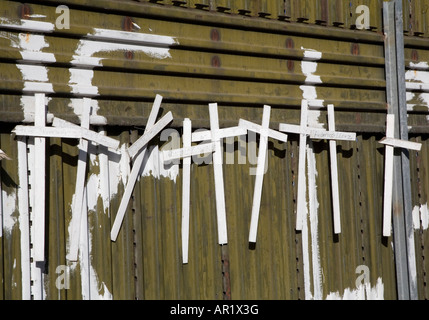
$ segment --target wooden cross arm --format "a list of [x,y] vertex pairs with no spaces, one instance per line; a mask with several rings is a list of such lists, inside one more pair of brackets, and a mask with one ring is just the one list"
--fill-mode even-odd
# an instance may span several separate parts
[[[223,138],[232,137],[234,136],[245,135],[247,134],[247,130],[243,127],[235,126],[236,127],[231,127],[227,128],[219,129],[218,138],[222,139]],[[203,130],[205,131],[200,131],[192,133],[192,142],[206,141],[212,139],[211,131],[209,130]]]
[[178,149],[162,151],[163,155],[164,162],[167,161],[188,157],[195,155],[203,154],[207,153],[212,152],[215,150],[215,143],[208,143],[199,145],[196,146],[186,147]]
[[324,139],[341,140],[356,141],[356,133],[332,131],[328,131],[324,129],[314,128],[310,128],[308,127],[304,128],[299,125],[286,124],[282,123],[279,126],[279,131],[292,133],[299,134],[305,134],[309,135],[313,139]]
[[[264,133],[264,130],[262,126],[249,121],[243,119],[239,119],[239,127],[245,128],[247,130],[255,132],[260,134]],[[272,129],[267,128],[269,129],[265,129],[266,133],[266,135],[283,142],[287,142],[287,134],[282,133]]]
[[382,144],[389,145],[394,147],[398,147],[408,149],[419,151],[421,150],[421,148],[422,144],[420,143],[392,138],[391,138],[386,137],[377,142]]
[[173,120],[173,117],[171,111],[165,115],[149,129],[145,131],[145,133],[131,145],[128,149],[128,153],[130,157],[134,157],[147,143],[151,140],[166,126]]
[[86,129],[84,129],[78,126],[74,127],[64,127],[60,128],[54,127],[47,127],[29,126],[17,125],[12,132],[19,136],[46,137],[70,138],[74,138],[78,139],[83,138],[92,141],[101,145],[115,149],[117,149],[119,145],[119,141]]
[[315,139],[322,139],[335,140],[356,141],[356,133],[348,132],[331,131],[321,130],[311,130],[310,133],[310,138]]
[[59,118],[54,117],[52,124],[57,129],[67,128],[67,130],[71,129],[80,132],[80,136],[75,138],[84,138],[85,140],[92,141],[99,144],[116,150],[119,147],[120,141],[106,136],[102,134],[95,132],[72,123]]

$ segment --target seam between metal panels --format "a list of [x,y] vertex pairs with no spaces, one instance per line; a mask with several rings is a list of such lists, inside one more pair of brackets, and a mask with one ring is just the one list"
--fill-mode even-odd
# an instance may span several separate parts
[[[364,230],[364,220],[362,212],[362,200],[363,202],[362,195],[361,173],[361,166],[359,152],[359,146],[360,145],[356,146],[356,152],[357,166],[356,168],[357,180],[359,196],[358,201],[359,199],[358,206],[359,213],[360,229],[361,251],[361,256],[363,265],[366,261],[365,253]],[[361,142],[362,140],[362,135],[361,137]]]
[[[137,219],[136,214],[136,210],[135,189],[131,195],[131,199],[130,199],[132,211],[132,216],[133,248],[133,264],[134,278],[133,276],[134,282],[134,300],[138,300],[144,294],[139,292],[139,285],[138,262],[139,264],[137,251],[138,249],[137,243],[138,239],[138,236],[136,232],[136,227]],[[129,130],[129,141],[130,145],[134,143],[137,138],[137,130]]]
[[[424,242],[424,235],[423,230],[422,221],[420,218],[420,209],[419,211],[419,238],[418,236],[419,241],[421,256],[423,263],[421,264],[423,276],[423,296],[425,300],[429,299],[426,288],[427,284],[427,274],[424,262],[425,261]],[[422,189],[421,179],[420,168],[421,159],[420,158],[420,153],[418,150],[416,153],[416,167],[417,175],[418,197],[418,202],[420,206],[422,202],[423,201],[421,201]]]

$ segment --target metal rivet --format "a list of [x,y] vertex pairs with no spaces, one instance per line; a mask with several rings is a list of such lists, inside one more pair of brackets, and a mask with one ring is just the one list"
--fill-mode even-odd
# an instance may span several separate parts
[[220,41],[220,33],[218,29],[212,29],[210,33],[210,39],[213,41]]
[[294,48],[294,42],[292,38],[287,38],[285,44],[286,48],[290,49]]
[[134,52],[132,51],[128,51],[130,50],[126,51],[125,52],[124,54],[126,59],[131,60],[134,58]]
[[418,61],[419,59],[418,51],[414,49],[411,51],[411,59],[414,61]]
[[26,4],[22,4],[19,8],[19,17],[22,19],[30,19],[30,16],[32,11],[30,6]]
[[359,55],[359,44],[355,43],[354,42],[351,46],[351,51],[352,55]]
[[122,24],[122,26],[123,30],[128,31],[133,31],[133,27],[134,29],[132,18],[127,16],[128,17],[124,17]]
[[214,67],[219,68],[221,66],[221,62],[219,57],[215,55],[215,56],[212,57],[211,61],[211,65]]
[[292,60],[287,60],[287,68],[289,72],[293,72],[294,70],[294,61]]

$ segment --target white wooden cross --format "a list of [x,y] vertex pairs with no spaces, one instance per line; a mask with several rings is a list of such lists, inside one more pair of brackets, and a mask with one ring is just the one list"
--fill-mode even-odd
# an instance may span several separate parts
[[262,121],[262,126],[242,119],[239,120],[239,126],[245,128],[246,130],[255,132],[260,134],[260,138],[258,158],[255,181],[255,185],[253,199],[249,238],[249,242],[255,243],[256,241],[258,225],[260,206],[261,200],[264,171],[266,160],[266,155],[268,144],[268,136],[284,142],[287,142],[287,135],[279,132],[275,130],[269,129],[270,115],[271,107],[267,105],[264,105]]
[[[34,228],[35,232],[34,239],[34,255],[33,259],[36,261],[44,261],[45,235],[45,167],[46,137],[76,138],[81,139],[91,140],[102,145],[115,149],[119,147],[119,141],[99,134],[84,128],[76,126],[72,128],[67,128],[60,125],[60,128],[50,127],[46,127],[46,115],[45,94],[35,94],[35,119],[34,126],[27,126],[19,125],[14,128],[13,132],[18,136],[31,136],[35,137],[34,144],[35,153],[34,170],[34,218]],[[54,123],[57,121],[68,123],[63,120],[54,118]]]
[[165,162],[177,159],[183,158],[182,196],[182,224],[181,228],[182,242],[182,258],[183,264],[188,263],[189,232],[189,222],[190,200],[190,180],[191,156],[213,152],[215,149],[215,143],[209,143],[192,146],[192,124],[190,118],[185,118],[183,122],[183,148],[163,151],[163,158]]
[[131,158],[137,156],[134,161],[132,169],[119,207],[111,231],[111,240],[116,241],[130,199],[136,182],[142,166],[148,143],[169,123],[173,120],[172,112],[169,112],[165,115],[156,123],[156,120],[162,100],[162,96],[157,94],[150,113],[146,127],[143,135],[128,148],[128,153]]
[[222,162],[223,156],[222,152],[221,139],[229,137],[238,136],[247,134],[247,130],[238,126],[234,127],[219,129],[219,123],[217,103],[209,103],[210,125],[210,130],[196,132],[192,134],[192,142],[211,140],[215,145],[213,156],[213,164],[215,185],[216,207],[218,231],[218,243],[221,245],[227,244],[227,236],[226,213],[225,203],[224,186]]
[[394,138],[394,125],[395,119],[394,114],[388,114],[386,120],[386,137],[379,141],[379,143],[385,144],[385,161],[384,184],[384,193],[383,216],[383,236],[388,237],[391,235],[392,206],[393,175],[393,164],[394,148],[404,148],[419,151],[421,148],[421,143],[412,142],[398,139]]
[[[86,216],[83,216],[82,211],[87,209],[83,207],[84,197],[85,181],[88,145],[88,141],[82,138],[81,137],[79,144],[79,151],[77,172],[75,188],[75,194],[72,211],[72,216],[69,253],[67,258],[71,261],[77,261],[81,226],[81,220],[82,218],[86,219]],[[91,99],[87,98],[83,98],[83,106],[81,120],[81,127],[85,129],[89,129],[91,109]]]
[[[301,121],[300,125],[280,124],[279,130],[285,132],[300,134],[299,147],[298,182],[297,207],[297,211],[296,230],[302,230],[306,199],[305,189],[305,174],[306,152],[307,137],[314,139],[341,140],[356,141],[356,133],[340,132],[335,131],[334,110],[332,105],[328,106],[328,121],[329,131],[318,128],[309,128],[307,124],[308,108],[307,100],[302,100],[301,111]],[[338,183],[336,153],[336,145],[330,143],[331,170],[333,206],[334,224],[334,233],[340,233],[341,231],[339,204]]]

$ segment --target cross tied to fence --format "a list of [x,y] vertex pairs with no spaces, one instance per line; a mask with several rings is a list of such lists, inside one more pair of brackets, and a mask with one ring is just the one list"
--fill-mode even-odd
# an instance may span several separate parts
[[[356,133],[336,131],[333,105],[327,105],[327,129],[308,126],[308,109],[307,100],[302,100],[300,125],[281,123],[278,131],[270,128],[271,106],[264,105],[261,125],[240,118],[237,127],[220,128],[219,122],[218,107],[216,103],[209,103],[209,112],[210,130],[192,132],[192,121],[188,118],[183,119],[183,148],[162,151],[163,161],[183,159],[181,237],[182,235],[182,255],[183,263],[188,263],[191,175],[191,156],[212,153],[218,239],[220,245],[228,244],[223,167],[222,138],[246,135],[250,131],[259,134],[259,147],[248,242],[256,243],[264,176],[267,159],[269,138],[283,142],[287,142],[288,137],[287,133],[299,135],[299,147],[296,222],[296,230],[302,230],[306,205],[306,150],[309,139],[326,140],[329,144],[332,205],[334,233],[339,234],[341,230],[339,184],[336,144],[336,140],[356,141]],[[88,211],[85,198],[85,183],[88,153],[88,143],[95,143],[117,151],[120,141],[90,129],[91,99],[83,98],[83,107],[79,126],[52,115],[52,126],[47,126],[47,111],[44,94],[36,94],[34,108],[34,125],[17,125],[12,132],[19,137],[19,149],[25,151],[22,146],[26,137],[34,137],[34,168],[30,171],[34,172],[33,237],[33,260],[38,261],[45,261],[45,203],[46,183],[45,176],[46,138],[68,138],[79,139],[79,152],[75,188],[75,196],[73,201],[69,251],[67,257],[68,261],[78,261],[79,244],[83,218],[87,219]],[[157,121],[163,96],[157,95],[152,106],[144,133],[125,151],[134,161],[111,231],[111,240],[116,241],[136,182],[144,164],[144,159],[148,144],[174,119],[172,113],[168,112]],[[420,150],[422,144],[394,138],[394,115],[388,113],[386,121],[386,137],[378,141],[386,146],[385,161],[383,220],[383,236],[390,236],[392,209],[392,173],[394,148],[405,148],[413,150]],[[204,142],[197,145],[192,144],[198,142]],[[23,169],[23,175],[28,173]],[[25,176],[22,181],[28,181]]]
[[391,235],[392,214],[392,201],[393,179],[393,166],[394,148],[400,148],[421,151],[421,143],[412,142],[394,138],[394,134],[395,118],[394,114],[388,114],[386,118],[386,136],[378,142],[385,145],[385,161],[384,184],[383,211],[383,236],[388,237]]
[[295,125],[280,123],[279,130],[283,132],[300,134],[299,143],[298,183],[297,204],[296,230],[302,230],[306,201],[305,172],[307,139],[324,139],[329,140],[330,158],[330,168],[332,184],[331,189],[333,208],[334,232],[337,234],[341,233],[340,208],[339,198],[338,175],[336,148],[336,140],[341,140],[356,141],[356,134],[348,132],[339,132],[335,130],[334,105],[328,105],[328,130],[308,127],[308,104],[306,100],[302,100],[300,125]]
[[[34,137],[35,158],[33,170],[34,174],[34,204],[33,208],[34,214],[34,254],[33,259],[36,261],[45,261],[45,195],[46,191],[45,178],[46,174],[45,170],[46,154],[46,138],[54,137],[63,138],[72,138],[81,139],[80,150],[86,154],[87,142],[90,141],[113,149],[117,149],[119,145],[119,141],[90,130],[89,127],[89,110],[90,100],[84,100],[84,105],[87,107],[82,116],[82,126],[80,127],[64,120],[54,117],[52,127],[46,127],[47,112],[44,94],[35,94],[34,126],[19,125],[14,128],[13,133],[18,136]],[[80,165],[80,170],[81,174],[78,175],[78,181],[79,185],[83,184],[82,165]],[[82,194],[83,190],[80,190],[78,203],[81,209]],[[73,236],[73,248],[78,246],[74,242],[79,240]],[[78,208],[78,211],[74,211],[75,214],[81,215],[82,210]],[[79,162],[86,161],[80,155]],[[80,231],[75,229],[75,233]],[[86,143],[81,142],[86,141]]]

